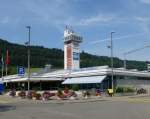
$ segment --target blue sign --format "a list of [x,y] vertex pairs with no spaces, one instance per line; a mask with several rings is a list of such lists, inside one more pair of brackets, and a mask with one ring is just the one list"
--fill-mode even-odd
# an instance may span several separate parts
[[20,76],[24,76],[25,72],[25,68],[23,67],[18,67],[18,75]]
[[2,94],[4,90],[4,86],[2,82],[0,80],[0,94]]
[[73,59],[75,60],[79,60],[79,53],[73,52]]

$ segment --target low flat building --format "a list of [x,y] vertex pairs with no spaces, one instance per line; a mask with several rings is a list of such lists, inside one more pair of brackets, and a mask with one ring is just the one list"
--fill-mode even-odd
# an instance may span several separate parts
[[[31,86],[31,89],[40,90],[54,90],[60,87],[69,86],[73,84],[77,84],[79,85],[81,89],[90,88],[97,88],[103,90],[110,88],[111,88],[112,82],[111,78],[112,72],[111,68],[110,68],[107,66],[98,66],[96,67],[83,68],[76,70],[61,70],[45,73],[35,73],[31,74],[30,82]],[[122,68],[114,68],[113,71],[114,79],[113,81],[114,87],[119,86],[133,86],[137,88],[142,88],[140,87],[146,88],[150,88],[150,72],[146,71],[128,70],[126,70]],[[3,80],[4,84],[8,86],[9,88],[13,88],[20,89],[20,88],[27,89],[27,86],[28,78],[26,73],[24,76],[19,76],[16,74],[17,75],[12,75],[4,77],[0,80]]]

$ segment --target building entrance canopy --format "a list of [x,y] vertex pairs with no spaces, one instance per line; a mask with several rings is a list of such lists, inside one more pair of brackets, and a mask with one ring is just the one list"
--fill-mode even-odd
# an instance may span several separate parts
[[69,78],[65,80],[62,84],[87,84],[96,83],[100,83],[106,78],[106,74],[105,76],[99,76],[87,77],[83,77],[73,78]]

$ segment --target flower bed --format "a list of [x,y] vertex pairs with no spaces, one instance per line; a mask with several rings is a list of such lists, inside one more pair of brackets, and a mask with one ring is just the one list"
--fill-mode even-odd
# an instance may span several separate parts
[[66,94],[65,96],[61,89],[58,89],[57,93],[57,97],[60,99],[62,99],[67,98]]
[[37,101],[38,100],[41,100],[42,98],[41,94],[40,93],[36,93],[35,97]]
[[[39,91],[40,92],[32,91],[30,90],[29,92],[25,91],[21,91],[19,92],[18,90],[18,95],[16,96],[18,96],[22,99],[23,99],[27,98],[25,99],[41,100],[46,100],[44,101],[52,99],[54,100],[59,99],[63,100],[70,99],[77,99],[78,95],[74,92],[76,91],[70,90],[66,88],[65,90],[58,89],[58,91],[56,92],[44,91],[43,93]],[[15,95],[15,92],[13,91],[9,93],[11,94],[9,95]]]
[[42,99],[45,100],[49,100],[51,95],[50,92],[46,91],[42,94]]
[[29,99],[32,99],[36,97],[36,92],[34,91],[29,91],[28,93],[27,91],[27,96],[25,96]]
[[9,93],[10,96],[15,97],[16,95],[16,91],[15,90],[11,90]]
[[26,96],[26,92],[24,91],[22,91],[18,93],[18,96],[22,98],[23,100]]

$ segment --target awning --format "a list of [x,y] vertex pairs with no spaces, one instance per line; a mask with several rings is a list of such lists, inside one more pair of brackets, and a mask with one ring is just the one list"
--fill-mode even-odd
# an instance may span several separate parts
[[66,79],[62,84],[85,84],[96,83],[100,83],[106,78],[106,74],[105,76],[99,76],[85,77],[71,78]]

